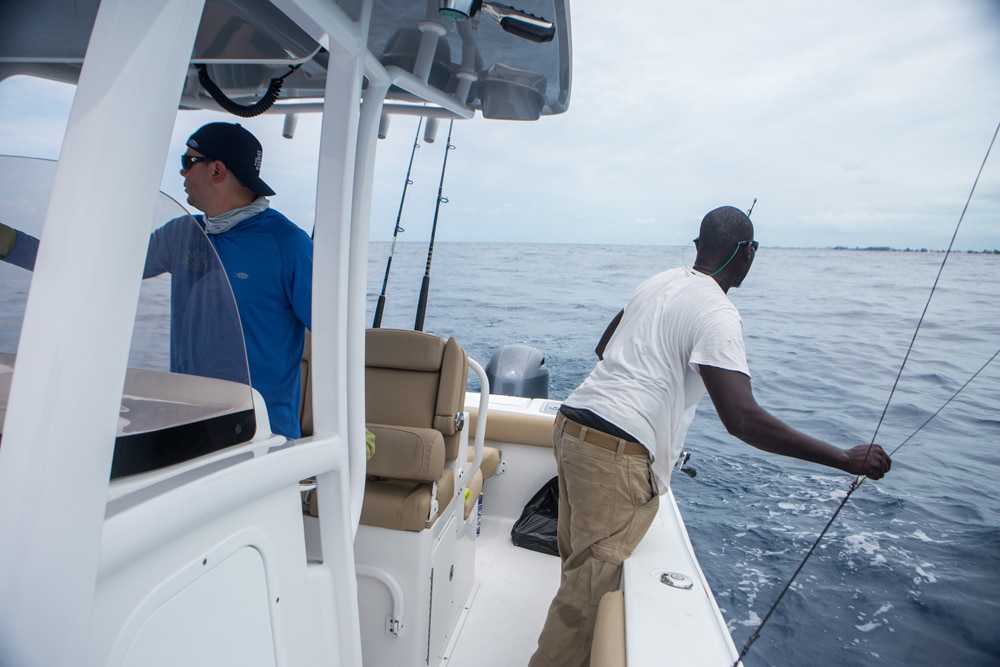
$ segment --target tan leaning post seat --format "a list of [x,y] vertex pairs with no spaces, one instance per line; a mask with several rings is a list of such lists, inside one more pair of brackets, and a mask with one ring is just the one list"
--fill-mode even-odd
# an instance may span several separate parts
[[419,531],[431,526],[456,493],[454,474],[450,465],[459,453],[468,365],[467,355],[453,338],[446,341],[436,335],[406,330],[371,329],[366,332],[366,425],[375,435],[375,453],[367,465],[368,478],[361,516],[361,524],[401,530]]

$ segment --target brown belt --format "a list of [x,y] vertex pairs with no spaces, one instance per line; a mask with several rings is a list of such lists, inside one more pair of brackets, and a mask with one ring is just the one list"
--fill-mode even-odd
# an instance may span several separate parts
[[[617,451],[621,439],[597,430],[588,428],[585,436],[581,441],[612,451]],[[574,421],[566,418],[563,414],[559,413],[556,419],[556,427],[560,428],[571,436],[578,438],[585,427]],[[648,449],[638,442],[625,441],[624,453],[629,454],[648,455]]]

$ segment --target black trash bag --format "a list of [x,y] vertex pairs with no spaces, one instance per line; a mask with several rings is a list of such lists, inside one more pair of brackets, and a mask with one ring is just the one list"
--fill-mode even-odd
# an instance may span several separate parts
[[511,539],[516,546],[552,555],[559,555],[557,540],[557,521],[559,498],[558,477],[554,477],[543,485],[525,506],[521,515],[512,528]]

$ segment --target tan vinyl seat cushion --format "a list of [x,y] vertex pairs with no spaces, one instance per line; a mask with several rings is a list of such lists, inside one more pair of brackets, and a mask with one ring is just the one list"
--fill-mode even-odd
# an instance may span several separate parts
[[[501,462],[501,453],[499,449],[489,446],[485,446],[483,450],[483,456],[480,466],[480,470],[484,479],[487,479],[495,475],[498,468]],[[474,459],[475,451],[474,445],[470,445],[468,448],[467,462],[471,463]]]
[[366,335],[366,423],[391,424],[434,429],[440,431],[444,439],[446,460],[456,459],[461,434],[456,423],[456,416],[463,408],[468,371],[468,357],[454,338],[446,340],[432,334],[404,330],[382,329],[369,329]]
[[590,667],[624,667],[626,664],[624,590],[618,589],[602,596],[599,604],[591,654]]
[[366,470],[368,477],[380,477],[425,482],[433,482],[439,480],[444,471],[445,451],[443,438],[440,432],[434,429],[368,423],[368,428],[375,436],[376,447],[373,456],[368,460]]
[[[552,447],[552,431],[555,415],[533,415],[504,412],[500,410],[490,410],[486,424],[486,439],[493,441],[514,443],[544,447]],[[478,409],[469,408],[470,417],[468,427],[471,433],[475,432],[478,414]]]
[[[432,483],[397,480],[392,479],[380,481],[368,479],[366,485],[360,521],[364,525],[399,530],[420,531],[433,526],[433,521],[428,521],[432,499]],[[438,484],[437,495],[438,511],[434,519],[446,508],[455,492],[454,476],[451,469],[446,469]]]

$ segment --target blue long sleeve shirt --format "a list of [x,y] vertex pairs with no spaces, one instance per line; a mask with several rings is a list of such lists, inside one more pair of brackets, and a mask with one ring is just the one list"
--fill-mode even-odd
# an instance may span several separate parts
[[[239,223],[224,233],[207,235],[207,239],[219,257],[237,306],[251,383],[265,399],[272,431],[290,437],[299,437],[300,368],[306,328],[311,328],[312,242],[307,233],[276,211],[270,209]],[[196,239],[188,218],[177,218],[152,233],[144,276],[149,277],[168,271],[172,274],[171,369],[176,371],[239,380],[239,371],[228,333],[235,325],[231,314],[226,312],[223,291],[227,287],[205,257],[204,232],[196,230],[202,241]],[[205,220],[199,215],[194,218],[202,228]]]

